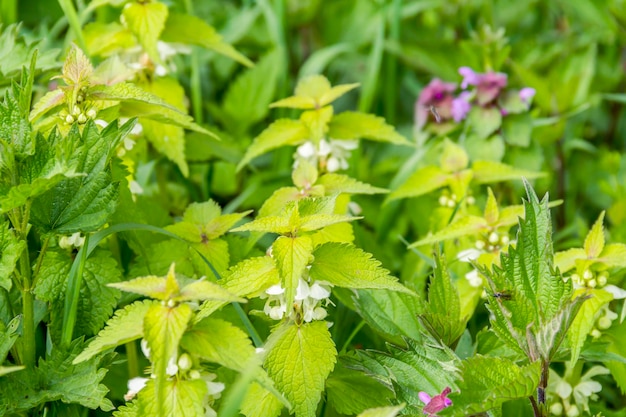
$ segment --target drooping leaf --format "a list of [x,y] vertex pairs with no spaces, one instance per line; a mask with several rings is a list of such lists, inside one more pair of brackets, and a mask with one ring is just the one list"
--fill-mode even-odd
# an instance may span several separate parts
[[287,145],[296,145],[307,139],[310,135],[309,131],[303,123],[299,120],[284,119],[280,119],[274,122],[256,137],[250,147],[248,147],[244,156],[237,166],[237,170],[239,170],[257,156],[261,155],[271,150]]
[[313,252],[314,261],[309,272],[312,279],[328,282],[335,286],[355,289],[359,288],[382,289],[388,289],[413,294],[410,290],[399,283],[396,278],[392,277],[387,270],[381,267],[381,263],[372,257],[372,255],[350,244],[330,242],[317,247]]
[[201,46],[214,51],[230,58],[246,66],[250,67],[255,66],[249,59],[239,52],[232,46],[224,41],[221,35],[211,26],[201,19],[194,16],[174,13],[170,13],[166,22],[165,27],[161,35],[162,40],[168,42],[192,44]]
[[293,301],[295,296],[299,281],[302,276],[305,269],[309,263],[311,255],[313,251],[313,245],[311,240],[308,236],[292,237],[280,236],[275,241],[272,246],[274,258],[280,274],[282,287],[285,289],[285,297],[288,308],[288,314],[293,306]]
[[329,125],[329,136],[335,139],[367,139],[371,140],[391,143],[399,145],[410,145],[410,143],[391,126],[387,124],[383,118],[370,114],[355,112],[343,112],[333,117]]
[[88,347],[75,358],[73,363],[77,364],[87,360],[100,353],[137,339],[142,337],[144,333],[143,324],[145,316],[148,311],[152,306],[156,306],[159,302],[151,300],[143,300],[128,305],[122,309],[116,311],[114,316],[108,321],[106,325],[91,342]]
[[320,320],[309,323],[305,323],[300,326],[286,323],[275,329],[268,339],[266,347],[267,353],[264,364],[270,376],[274,381],[279,391],[284,392],[285,396],[290,402],[297,417],[314,417],[317,406],[323,390],[325,381],[335,365],[337,352],[325,322]]
[[157,392],[157,382],[152,378],[139,393],[137,401],[138,407],[137,414],[141,416],[169,416],[192,417],[205,417],[206,413],[204,405],[204,399],[208,392],[207,383],[201,379],[189,380],[175,379],[163,381],[163,397],[159,398]]

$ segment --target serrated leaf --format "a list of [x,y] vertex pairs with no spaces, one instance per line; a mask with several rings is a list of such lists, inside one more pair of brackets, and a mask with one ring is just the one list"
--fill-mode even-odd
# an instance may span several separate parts
[[143,326],[144,318],[150,307],[158,305],[158,302],[151,300],[145,300],[136,302],[116,311],[114,316],[108,321],[106,325],[90,343],[88,347],[73,360],[75,364],[85,361],[100,353],[142,337],[144,333]]
[[453,403],[451,415],[460,417],[487,411],[497,407],[506,401],[533,396],[539,383],[541,367],[539,361],[520,367],[510,360],[498,357],[488,357],[477,355],[462,362],[462,378],[459,382],[459,394],[454,393],[450,395]]
[[366,410],[359,414],[357,417],[396,417],[406,406],[402,404],[403,405],[374,408]]
[[190,380],[178,379],[167,380],[163,381],[163,396],[160,400],[157,391],[157,382],[151,378],[140,392],[137,401],[138,407],[137,414],[141,416],[165,416],[188,417],[205,417],[206,413],[204,405],[204,400],[208,392],[207,383],[201,379]]
[[205,318],[186,331],[181,340],[181,347],[190,353],[210,362],[213,362],[237,371],[242,372],[250,369],[251,364],[258,362],[259,367],[261,363],[256,354],[255,349],[246,333],[231,323],[219,319]]
[[230,269],[221,282],[224,288],[237,295],[249,297],[256,297],[267,288],[280,282],[279,274],[273,259],[268,256],[250,258],[242,261]]
[[267,217],[262,217],[231,230],[231,232],[240,232],[244,231],[259,232],[265,232],[283,234],[288,234],[292,232],[293,228],[290,222],[290,218],[281,216],[265,216]]
[[327,226],[350,221],[361,219],[363,217],[355,217],[346,215],[334,214],[312,214],[314,215],[305,216],[301,217],[299,229],[303,232],[308,232],[321,229]]
[[1,287],[8,291],[11,289],[12,282],[11,277],[15,268],[17,261],[20,258],[21,252],[25,249],[26,245],[25,241],[18,240],[12,228],[9,228],[9,223],[6,221],[0,221],[0,287]]
[[239,52],[232,46],[223,40],[222,36],[211,26],[201,19],[197,17],[189,15],[170,13],[166,22],[165,27],[161,35],[162,40],[168,42],[192,44],[201,46],[214,51],[230,58],[248,67],[253,67],[254,65],[249,59]]
[[499,210],[497,202],[490,187],[488,187],[488,195],[486,205],[485,203],[484,217],[488,224],[492,225],[496,224],[499,218]]
[[365,139],[402,145],[411,145],[408,141],[394,129],[394,127],[386,123],[384,119],[371,114],[356,112],[344,112],[333,117],[328,127],[328,136],[334,139]]
[[415,172],[401,185],[390,193],[388,199],[391,200],[421,196],[442,187],[448,183],[450,179],[450,175],[437,166],[426,166],[419,169]]
[[599,289],[592,289],[588,290],[580,289],[574,292],[573,297],[588,295],[592,296],[584,302],[575,316],[567,332],[567,338],[569,342],[571,351],[571,360],[574,364],[578,359],[583,346],[596,321],[596,316],[602,307],[613,299],[613,295],[605,290]]
[[55,89],[57,90],[50,91],[43,95],[35,104],[29,116],[29,121],[31,122],[36,121],[40,117],[52,109],[65,103],[66,101],[66,96],[64,92],[60,89]]
[[612,267],[622,267],[626,266],[626,244],[620,243],[613,243],[605,246],[603,251],[598,261],[603,263],[607,266]]
[[166,378],[166,370],[168,362],[177,352],[179,343],[185,331],[193,313],[189,304],[182,304],[172,307],[166,305],[156,304],[150,307],[145,315],[143,324],[144,332],[144,337],[147,342],[150,349],[153,373],[156,375],[155,384],[155,398],[156,410],[162,412],[152,415],[166,415],[161,413],[166,410],[168,406],[167,393],[166,389],[168,385]]
[[272,253],[281,277],[281,282],[282,286],[285,290],[285,297],[288,308],[287,315],[291,311],[299,280],[302,276],[305,269],[309,263],[313,249],[313,244],[309,236],[291,237],[281,236],[276,239],[272,245]]
[[425,308],[419,298],[405,293],[383,290],[358,290],[358,296],[354,298],[356,309],[366,322],[376,331],[395,344],[400,346],[405,344],[403,338],[409,338],[415,340],[422,340],[423,327],[418,320],[418,315],[424,312]]
[[280,119],[273,123],[254,139],[253,143],[248,147],[244,156],[237,166],[237,170],[239,170],[257,156],[261,155],[271,150],[287,145],[296,145],[308,139],[310,132],[300,120]]
[[603,226],[603,221],[605,212],[603,211],[587,235],[584,242],[584,249],[586,254],[588,258],[597,258],[602,252],[604,248],[605,242]]
[[315,165],[305,159],[299,160],[292,173],[292,180],[294,184],[298,188],[307,190],[311,188],[316,182],[318,178],[318,171]]
[[337,223],[326,227],[325,227],[310,235],[315,248],[316,247],[329,242],[352,243],[354,242],[354,229],[351,223]]
[[328,282],[335,286],[355,289],[359,288],[386,289],[413,294],[413,292],[399,283],[396,278],[391,276],[388,270],[381,267],[381,263],[370,254],[350,244],[330,242],[317,247],[313,252],[314,260],[309,273],[312,279]]
[[179,295],[179,285],[176,279],[175,272],[175,264],[172,263],[166,276],[165,277],[151,276],[142,277],[127,281],[110,284],[109,286],[116,288],[123,291],[130,292],[161,300],[169,300]]
[[446,240],[455,239],[464,236],[470,236],[475,235],[489,228],[487,220],[481,217],[470,215],[466,215],[453,222],[447,226],[433,234],[411,244],[409,248],[432,244]]
[[473,161],[472,168],[474,175],[474,180],[479,184],[483,184],[514,180],[519,180],[523,177],[529,179],[537,178],[545,176],[546,174],[542,172],[537,172],[519,169],[513,167],[499,162],[491,161]]
[[89,84],[90,77],[93,72],[93,66],[82,50],[75,45],[73,45],[66,58],[63,66],[62,77],[66,84],[75,88],[78,89]]
[[323,186],[326,195],[339,194],[337,193],[358,194],[373,194],[388,193],[389,191],[383,188],[375,187],[371,185],[361,182],[346,175],[333,173],[328,173],[323,175],[317,180],[317,184]]
[[179,294],[172,299],[176,301],[188,301],[197,300],[201,301],[208,300],[212,300],[228,302],[234,302],[245,303],[247,300],[236,296],[223,288],[219,285],[202,279],[191,283],[182,288]]
[[241,413],[247,417],[277,417],[281,412],[283,405],[278,398],[258,384],[253,382],[250,387],[248,392],[244,398],[241,408]]
[[163,64],[162,60],[157,49],[157,42],[164,28],[168,15],[168,9],[166,5],[156,1],[146,3],[140,2],[134,3],[127,3],[122,11],[122,15],[128,28],[136,37],[146,52],[155,63]]
[[441,256],[437,256],[434,270],[434,274],[430,282],[428,289],[428,295],[429,305],[432,312],[449,316],[451,320],[456,320],[460,319],[460,302],[459,295],[456,289],[453,285],[445,261]]
[[300,326],[286,323],[275,329],[268,339],[266,347],[267,353],[264,364],[279,391],[283,392],[293,407],[296,417],[314,417],[317,406],[324,388],[325,381],[335,365],[337,353],[325,321],[315,321],[310,323],[305,323]]
[[120,101],[120,114],[129,117],[137,117],[150,119],[159,122],[175,125],[214,137],[214,134],[192,122],[192,117],[182,112],[159,97],[142,89],[134,84],[126,82],[108,86],[94,86],[88,89],[86,93],[89,99],[93,100],[116,101]]

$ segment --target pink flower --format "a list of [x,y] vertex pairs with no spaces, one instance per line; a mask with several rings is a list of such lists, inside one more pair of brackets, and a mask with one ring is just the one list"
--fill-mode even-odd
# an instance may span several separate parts
[[471,68],[467,67],[460,67],[458,70],[459,74],[463,76],[463,80],[461,84],[461,89],[466,89],[470,84],[475,86],[479,84],[480,78],[479,74],[475,73]]
[[444,82],[437,78],[435,78],[422,90],[416,103],[415,110],[415,124],[419,130],[426,124],[431,113],[431,107],[435,108],[437,113],[442,120],[448,120],[452,118],[452,103],[454,98],[453,94],[456,88],[456,84]]
[[461,92],[459,96],[453,99],[451,111],[454,121],[458,123],[464,119],[471,108],[470,100],[471,100],[472,93],[465,91]]
[[536,93],[536,89],[529,87],[524,87],[526,88],[522,88],[519,92],[519,96],[522,101],[526,104],[529,105]]
[[435,417],[436,413],[451,405],[452,405],[452,401],[446,397],[451,391],[451,387],[446,387],[441,393],[431,398],[430,395],[424,392],[419,392],[418,396],[421,401],[425,403],[423,410],[429,417]]
[[482,74],[474,72],[470,67],[460,67],[458,71],[463,77],[461,88],[464,89],[471,85],[476,86],[478,104],[483,106],[492,102],[497,98],[501,91],[507,84],[507,75],[503,73],[489,72]]

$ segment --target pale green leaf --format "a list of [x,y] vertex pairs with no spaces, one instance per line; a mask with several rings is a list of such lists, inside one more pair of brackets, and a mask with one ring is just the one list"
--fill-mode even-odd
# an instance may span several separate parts
[[244,231],[259,232],[263,232],[283,234],[287,234],[292,232],[293,228],[288,217],[278,216],[265,216],[267,217],[262,217],[231,230],[231,232],[240,232]]
[[613,299],[613,295],[605,290],[599,289],[592,289],[588,290],[580,289],[574,292],[574,297],[588,295],[592,296],[583,303],[580,309],[574,318],[567,332],[567,338],[569,342],[571,351],[571,360],[574,364],[578,359],[583,345],[594,326],[597,318],[596,316],[602,307]]
[[295,201],[303,197],[299,189],[295,187],[281,187],[273,192],[271,196],[265,200],[258,212],[258,217],[274,216],[279,215],[289,202]]
[[605,242],[603,225],[603,221],[605,212],[603,211],[587,235],[585,239],[584,245],[584,249],[587,257],[592,258],[597,258],[602,252],[604,248]]
[[25,241],[18,240],[12,228],[9,228],[9,223],[5,221],[0,221],[0,287],[1,287],[8,291],[11,289],[12,282],[11,277],[15,268],[17,261],[20,258],[21,252],[25,249],[26,245]]
[[309,263],[313,249],[313,244],[309,236],[291,237],[281,236],[276,239],[272,245],[272,253],[280,274],[282,287],[285,289],[285,296],[287,308],[289,313],[293,307],[293,301],[295,296],[299,281],[302,276],[305,269]]
[[108,23],[95,21],[87,24],[83,27],[83,32],[88,53],[92,56],[109,56],[124,49],[131,48],[137,44],[131,31],[123,26],[118,22],[112,22]]
[[529,179],[531,179],[545,176],[546,174],[542,172],[537,172],[519,169],[513,167],[499,162],[491,161],[473,161],[472,168],[475,181],[479,184],[483,184],[514,180],[519,180],[523,177]]
[[388,289],[413,294],[413,292],[399,283],[396,278],[391,276],[388,270],[381,267],[381,263],[370,254],[350,244],[329,242],[318,247],[313,252],[314,260],[309,273],[312,279],[328,282],[335,286],[355,289],[359,288],[382,289]]
[[179,294],[172,298],[176,301],[209,300],[244,303],[248,300],[236,296],[223,288],[219,285],[202,279],[191,283],[182,288]]
[[419,246],[428,245],[446,240],[455,239],[464,236],[472,236],[482,232],[488,229],[489,225],[486,219],[481,217],[470,215],[466,215],[459,218],[444,228],[431,235],[411,244],[410,248]]
[[502,115],[499,108],[495,107],[484,108],[479,106],[473,106],[469,113],[468,118],[476,135],[481,139],[485,139],[498,129],[499,129],[502,123]]
[[539,382],[541,371],[541,365],[539,361],[520,367],[508,359],[496,357],[488,357],[477,355],[462,362],[462,378],[459,382],[460,394],[450,394],[453,404],[452,415],[462,417],[483,412],[498,407],[506,401],[534,396]]
[[251,145],[247,149],[246,153],[243,158],[238,164],[237,169],[239,170],[257,156],[261,155],[271,150],[287,145],[297,145],[304,141],[308,138],[310,133],[304,124],[300,120],[280,119],[273,123],[256,137]]
[[309,138],[316,146],[321,140],[325,138],[328,131],[328,125],[334,113],[334,110],[332,106],[323,107],[305,111],[301,114],[300,119],[307,128],[310,134]]
[[157,42],[164,28],[168,15],[168,7],[164,4],[156,1],[150,2],[135,2],[129,3],[123,8],[122,15],[126,24],[129,29],[136,37],[146,52],[155,63],[163,64],[161,57],[157,48]]
[[357,112],[344,112],[333,117],[329,125],[328,135],[334,139],[366,139],[402,145],[410,145],[410,143],[390,125],[386,123],[384,119],[375,115]]
[[554,258],[555,267],[556,265],[562,273],[566,272],[574,268],[577,260],[586,258],[586,254],[583,248],[574,248],[563,251],[557,252]]
[[251,365],[256,363],[260,366],[261,362],[247,334],[233,324],[223,320],[210,318],[205,318],[186,331],[181,340],[181,347],[190,353],[210,362],[213,362],[240,372],[250,370]]
[[484,217],[489,225],[494,225],[498,222],[499,218],[499,210],[497,202],[493,193],[490,186],[488,189],[488,195],[486,205],[485,204]]
[[22,321],[22,316],[16,316],[5,326],[4,322],[0,322],[0,364],[5,362],[8,353],[13,346],[19,335],[18,331],[21,327]]
[[268,339],[266,347],[267,353],[264,364],[279,391],[283,392],[293,407],[296,417],[314,417],[324,386],[325,381],[335,364],[337,353],[325,321],[315,321],[310,323],[305,323],[300,326],[286,323],[275,329]]
[[389,191],[383,188],[375,187],[371,185],[361,182],[346,175],[333,173],[328,173],[321,176],[316,184],[323,185],[326,195],[339,194],[337,193],[358,194],[371,194],[388,193]]
[[179,287],[175,277],[174,264],[171,264],[170,270],[166,277],[148,276],[134,279],[117,283],[110,284],[108,285],[123,291],[130,292],[161,300],[168,300],[178,295],[179,293]]
[[292,180],[294,184],[297,187],[301,189],[308,190],[315,184],[318,178],[318,171],[315,165],[314,165],[307,160],[303,159],[298,161],[298,165],[294,169],[292,173]]
[[302,216],[299,228],[302,232],[307,232],[317,230],[330,225],[357,220],[363,217],[355,217],[346,215],[334,214],[314,214],[307,216]]
[[25,366],[0,366],[0,376],[6,375],[7,374],[25,369]]
[[93,71],[93,67],[89,60],[85,55],[83,51],[75,45],[73,45],[69,52],[63,65],[62,78],[68,86],[72,86],[76,88],[80,88],[89,84],[90,77]]
[[253,382],[251,385],[247,394],[244,398],[241,408],[241,413],[247,417],[277,417],[281,412],[283,405],[280,400],[269,391],[257,383]]
[[255,297],[259,295],[267,288],[280,282],[279,274],[273,259],[267,255],[260,257],[250,258],[240,262],[228,271],[221,282],[222,286],[236,295],[248,297]]
[[443,148],[440,157],[440,165],[442,170],[447,173],[452,173],[461,171],[468,167],[469,159],[468,155],[464,148],[448,139],[443,142]]
[[141,416],[206,417],[206,413],[204,405],[204,400],[208,392],[207,383],[201,379],[190,380],[178,379],[167,380],[163,381],[163,397],[159,399],[157,383],[154,379],[150,379],[144,388],[140,391],[137,401],[138,406],[137,415]]
[[222,37],[213,27],[209,25],[203,20],[197,17],[189,15],[170,13],[166,22],[165,27],[161,35],[162,40],[168,42],[192,44],[204,47],[211,50],[228,57],[246,66],[250,67],[255,66],[249,59],[239,52],[231,45],[224,41]]
[[150,307],[158,305],[158,302],[150,300],[145,300],[136,302],[116,311],[114,316],[108,321],[106,325],[90,343],[88,347],[74,359],[74,364],[85,361],[100,353],[142,337],[144,333],[143,324],[144,318]]
[[404,403],[403,405],[374,408],[366,410],[359,414],[357,417],[396,417],[405,407]]
[[426,166],[419,169],[415,172],[401,185],[390,193],[388,199],[391,200],[421,196],[444,186],[450,181],[450,175],[437,166]]
[[337,223],[323,228],[310,235],[311,238],[315,247],[319,246],[325,243],[332,242],[353,243],[355,238],[353,225],[349,223]]
[[29,116],[29,121],[32,122],[36,120],[43,115],[52,109],[65,103],[66,101],[66,96],[61,89],[55,89],[57,90],[50,91],[43,95],[35,104]]
[[612,267],[626,267],[626,244],[620,243],[613,243],[605,246],[603,252],[602,252],[598,261],[603,263],[607,266]]
[[498,220],[495,226],[499,227],[506,226],[511,226],[517,224],[519,220],[524,214],[524,209],[522,205],[512,205],[514,206],[509,206],[499,209],[499,215]]

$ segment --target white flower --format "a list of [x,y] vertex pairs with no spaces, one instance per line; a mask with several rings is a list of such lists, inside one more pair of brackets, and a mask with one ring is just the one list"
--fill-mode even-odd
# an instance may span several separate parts
[[483,281],[478,272],[475,268],[473,270],[465,274],[465,278],[469,281],[470,286],[477,288],[483,285]]
[[328,172],[334,172],[341,169],[344,170],[349,167],[347,160],[350,157],[351,151],[358,147],[358,141],[346,140],[322,139],[316,146],[312,141],[308,141],[298,147],[295,156],[296,161],[293,166],[297,166],[299,160],[303,159],[308,161],[312,164],[325,166]]
[[468,263],[469,262],[477,259],[483,252],[478,249],[471,248],[459,252],[456,256],[459,261]]
[[78,248],[83,246],[85,238],[81,236],[81,232],[77,232],[69,236],[64,236],[60,238],[58,243],[61,248],[66,249],[72,248],[74,247]]
[[124,396],[124,400],[128,401],[132,400],[137,394],[141,390],[145,387],[148,380],[147,378],[139,377],[131,378],[127,383],[128,392]]
[[614,299],[622,299],[626,298],[626,290],[623,289],[614,285],[608,285],[603,288],[603,289],[612,294],[613,294]]
[[[327,315],[326,309],[322,305],[326,306],[331,302],[329,298],[331,294],[331,284],[324,282],[314,282],[311,285],[304,279],[300,277],[294,298],[294,310],[293,308],[291,319],[297,319],[297,315],[301,314],[300,319],[306,322],[310,322],[314,320],[323,320]],[[266,289],[260,298],[267,298],[263,311],[271,318],[275,320],[280,320],[286,315],[288,310],[285,295],[285,290],[279,283]]]

